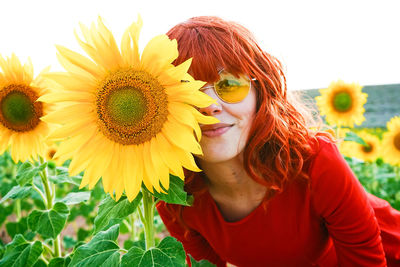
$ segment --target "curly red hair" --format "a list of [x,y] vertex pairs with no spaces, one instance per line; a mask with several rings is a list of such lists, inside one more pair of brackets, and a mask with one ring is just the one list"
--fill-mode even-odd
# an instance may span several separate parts
[[[212,83],[218,79],[218,70],[222,68],[236,75],[243,74],[256,79],[254,83],[257,94],[257,110],[244,151],[244,165],[247,172],[255,181],[275,191],[282,191],[286,183],[291,179],[299,177],[308,178],[303,168],[305,162],[312,154],[312,148],[309,140],[315,136],[307,129],[305,118],[291,102],[288,97],[287,92],[286,79],[280,62],[274,57],[261,49],[251,32],[244,27],[234,22],[229,22],[217,17],[202,16],[190,19],[173,27],[167,34],[170,39],[176,39],[178,43],[179,56],[174,63],[178,65],[189,58],[193,58],[190,72],[194,78]],[[189,174],[186,184],[190,183],[194,175]]]

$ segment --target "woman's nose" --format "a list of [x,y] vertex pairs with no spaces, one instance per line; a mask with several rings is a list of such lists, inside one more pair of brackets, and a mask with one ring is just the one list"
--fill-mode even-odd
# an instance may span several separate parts
[[222,110],[221,105],[213,104],[210,105],[210,106],[202,108],[199,108],[199,112],[204,115],[209,116],[217,115],[218,114],[222,112]]
[[203,114],[204,115],[210,116],[215,115],[221,113],[222,109],[221,105],[218,102],[219,99],[215,93],[213,89],[210,88],[203,91],[205,93],[216,100],[218,104],[216,104],[214,103],[209,106],[201,108],[199,108],[199,112]]

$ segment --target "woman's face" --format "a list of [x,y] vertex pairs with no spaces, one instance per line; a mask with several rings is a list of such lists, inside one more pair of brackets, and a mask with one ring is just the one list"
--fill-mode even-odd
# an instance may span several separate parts
[[[256,93],[254,87],[252,85],[248,94],[241,102],[232,104],[222,101],[216,94],[213,88],[208,88],[202,91],[217,101],[218,105],[213,104],[205,108],[200,108],[199,110],[202,114],[216,117],[221,123],[210,125],[201,125],[202,133],[202,138],[200,142],[203,151],[203,155],[198,157],[203,161],[216,163],[226,161],[236,157],[241,154],[245,146],[252,123],[255,116],[256,108]],[[209,86],[211,84],[207,84],[205,87]]]

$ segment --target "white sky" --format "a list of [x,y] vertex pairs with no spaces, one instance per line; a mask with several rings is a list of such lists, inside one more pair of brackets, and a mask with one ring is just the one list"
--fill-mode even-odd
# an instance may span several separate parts
[[75,39],[73,31],[78,28],[79,21],[88,24],[98,19],[98,15],[102,16],[107,27],[114,33],[118,43],[124,30],[141,14],[144,24],[140,40],[141,48],[155,35],[163,34],[174,25],[191,17],[202,15],[216,15],[228,20],[237,21],[252,31],[257,37],[262,48],[282,61],[286,70],[288,86],[290,90],[320,88],[327,87],[330,82],[341,79],[347,82],[357,82],[363,85],[400,83],[400,0],[338,0],[334,1],[320,0],[279,0],[273,1],[239,0],[188,0],[184,1],[172,0],[132,0],[128,1],[116,0],[35,0],[0,0],[0,54],[9,57],[13,51],[24,62],[28,56],[32,59],[36,74],[46,66],[51,65],[53,70],[62,70],[56,59],[56,50],[53,44],[60,44],[74,50],[82,52]]

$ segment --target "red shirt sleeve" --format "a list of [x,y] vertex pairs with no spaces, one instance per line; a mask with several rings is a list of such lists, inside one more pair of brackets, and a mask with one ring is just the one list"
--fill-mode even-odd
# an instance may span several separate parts
[[320,150],[316,156],[311,168],[311,181],[312,203],[317,213],[323,218],[326,227],[334,243],[338,260],[339,266],[386,266],[386,262],[380,235],[380,230],[373,209],[368,201],[366,193],[361,185],[337,149],[336,145],[326,141],[320,141]]
[[[167,206],[168,204],[162,201],[157,204],[157,208],[158,212],[166,227],[170,234],[182,243],[186,253],[189,266],[191,266],[190,261],[189,254],[198,261],[205,259],[218,266],[219,267],[226,267],[226,261],[222,260],[216,253],[204,237],[194,230],[183,227],[174,217],[177,218],[178,214],[176,213],[173,217]],[[186,230],[187,232],[185,237]]]

